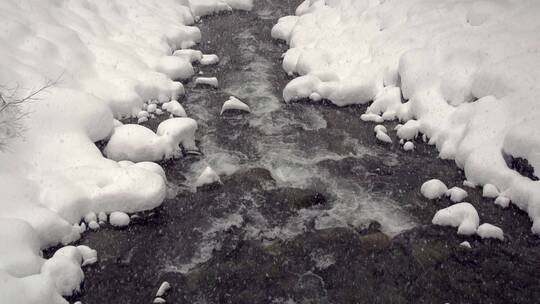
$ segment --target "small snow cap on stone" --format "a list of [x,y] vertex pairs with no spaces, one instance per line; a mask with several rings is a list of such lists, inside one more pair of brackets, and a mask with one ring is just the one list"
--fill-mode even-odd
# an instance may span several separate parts
[[447,191],[445,195],[449,196],[451,201],[457,203],[463,201],[468,195],[468,193],[463,189],[459,187],[453,187]]
[[219,83],[217,78],[215,77],[199,77],[195,79],[195,84],[198,85],[207,85],[212,87],[217,88],[219,87]]
[[403,145],[403,149],[406,151],[410,151],[414,150],[415,146],[413,142],[409,141],[408,141]]
[[223,115],[226,111],[233,110],[238,110],[247,112],[251,112],[250,107],[246,104],[235,97],[231,96],[229,100],[225,101],[222,107],[220,115]]
[[465,241],[459,244],[462,248],[463,247],[471,249],[472,247],[468,241]]
[[218,175],[211,167],[207,166],[198,178],[195,184],[196,187],[200,187],[204,185],[211,184],[216,182],[221,183],[220,179]]
[[93,220],[88,223],[88,227],[93,230],[96,230],[100,228],[100,226],[97,221]]
[[171,286],[170,285],[167,281],[164,281],[160,286],[156,294],[156,297],[160,297],[164,296],[166,292],[170,289]]
[[392,139],[384,132],[380,130],[376,133],[376,139],[381,142],[386,143],[392,144]]
[[510,200],[510,199],[504,196],[501,195],[497,197],[494,202],[497,206],[498,205],[503,208],[507,208],[509,206]]
[[202,59],[200,60],[200,64],[203,65],[213,65],[218,63],[219,62],[219,58],[217,55],[213,54],[204,54],[206,55],[202,55]]
[[380,123],[384,122],[384,119],[379,115],[371,113],[365,113],[367,114],[362,114],[360,118],[362,121],[369,122],[369,121],[373,122]]
[[491,184],[485,184],[483,187],[483,197],[490,198],[495,198],[499,196],[499,191],[495,185]]
[[172,100],[172,101],[165,103],[162,105],[162,109],[170,113],[174,116],[183,117],[187,117],[187,116],[186,112],[181,104],[176,100]]
[[463,235],[471,235],[475,234],[479,224],[479,217],[477,212],[475,208],[469,203],[464,202],[462,203],[458,203],[446,208],[442,209],[437,212],[431,222],[435,225],[458,227],[457,233]]
[[387,128],[383,125],[376,125],[374,128],[374,132],[376,133],[381,132],[387,133]]
[[475,188],[477,185],[474,183],[470,181],[466,180],[464,180],[463,183],[464,186],[471,188]]
[[426,181],[421,187],[421,192],[423,196],[429,199],[434,199],[439,198],[444,195],[447,191],[448,189],[446,185],[441,181],[437,179],[433,179]]
[[109,220],[111,225],[115,226],[116,227],[123,227],[129,225],[130,221],[130,219],[129,215],[123,212],[113,212],[110,214],[110,218]]
[[495,238],[500,240],[504,240],[504,234],[502,229],[498,227],[488,223],[483,223],[485,224],[480,225],[477,230],[477,235],[481,237],[482,239],[489,238]]

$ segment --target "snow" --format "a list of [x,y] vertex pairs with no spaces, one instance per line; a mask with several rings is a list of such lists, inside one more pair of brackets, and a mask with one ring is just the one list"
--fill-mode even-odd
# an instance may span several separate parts
[[403,144],[403,150],[407,151],[411,151],[414,150],[415,146],[413,142],[409,141],[408,141]]
[[392,144],[392,140],[385,132],[379,131],[376,134],[376,139],[381,142],[386,143]]
[[164,281],[160,286],[157,292],[156,293],[156,297],[160,297],[164,296],[167,291],[171,288],[170,284],[166,281]]
[[236,110],[248,112],[248,113],[251,112],[250,107],[246,104],[240,100],[233,96],[232,96],[226,101],[225,101],[223,105],[221,110],[220,115],[222,115],[226,112],[232,110]]
[[210,184],[216,183],[221,183],[221,181],[218,175],[211,167],[207,166],[202,172],[199,176],[195,183],[195,187],[199,187]]
[[502,229],[498,227],[488,223],[484,223],[478,227],[477,231],[478,237],[479,235],[482,239],[491,238],[495,238],[500,240],[504,240],[504,234]]
[[125,124],[114,129],[114,132],[104,150],[105,155],[109,158],[117,161],[128,160],[135,162],[150,161],[159,161],[165,159],[178,158],[181,154],[180,144],[186,148],[191,148],[195,146],[194,138],[197,128],[197,124],[193,119],[181,117],[168,119],[160,123],[155,134],[151,129],[142,126],[133,124]]
[[503,208],[507,208],[508,207],[510,203],[510,199],[506,197],[502,196],[498,196],[493,203]]
[[459,244],[461,247],[465,247],[466,248],[471,249],[472,247],[468,241],[465,241]]
[[448,190],[447,186],[441,181],[437,179],[433,179],[426,181],[421,187],[421,192],[423,196],[429,199],[436,199],[442,197]]
[[195,84],[198,85],[205,85],[217,88],[219,87],[219,83],[217,78],[215,77],[197,77],[195,80]]
[[446,196],[448,196],[452,202],[459,203],[457,202],[462,202],[468,195],[468,193],[463,189],[459,187],[453,187],[446,191]]
[[272,30],[272,37],[286,41],[290,47],[283,57],[283,68],[288,74],[299,76],[289,82],[282,94],[286,101],[300,100],[315,94],[340,106],[371,103],[361,120],[380,122],[394,117],[404,123],[397,134],[400,139],[411,140],[420,134],[428,143],[436,146],[441,158],[454,160],[464,171],[468,181],[476,185],[492,184],[518,207],[528,213],[533,223],[532,232],[540,234],[540,182],[525,177],[508,167],[503,154],[526,159],[538,177],[540,168],[540,109],[538,105],[540,98],[540,40],[536,39],[540,26],[540,2],[531,0],[521,1],[440,1],[422,0],[400,1],[343,0],[339,1],[309,0],[302,3],[297,9],[295,15],[281,18]]
[[112,212],[110,215],[110,224],[116,227],[123,227],[128,226],[130,222],[130,218],[129,215],[123,212]]
[[187,117],[186,111],[185,111],[183,107],[178,101],[174,100],[171,101],[166,103],[162,104],[162,109],[170,113],[175,116],[180,117]]
[[[5,149],[0,151],[0,190],[2,194],[0,205],[0,303],[38,303],[67,304],[63,297],[74,293],[83,279],[81,265],[96,260],[90,248],[59,249],[50,260],[41,258],[41,251],[47,247],[75,242],[86,228],[99,229],[97,212],[135,212],[155,208],[161,204],[166,194],[165,180],[159,171],[144,165],[122,165],[104,157],[94,143],[103,140],[121,141],[138,150],[143,145],[135,140],[122,138],[122,133],[148,140],[159,138],[165,156],[178,152],[180,143],[191,145],[196,124],[192,121],[172,123],[158,135],[137,125],[121,125],[120,119],[134,117],[142,122],[152,116],[140,111],[153,112],[154,105],[177,100],[185,91],[180,81],[193,75],[192,63],[184,57],[171,55],[178,49],[188,49],[201,40],[199,28],[191,26],[197,17],[192,13],[203,3],[205,11],[196,15],[232,8],[249,9],[253,5],[251,0],[195,0],[191,1],[163,0],[102,1],[54,0],[5,0],[0,2],[0,84],[3,94],[13,94],[13,98],[23,98],[45,85],[45,90],[34,97],[37,101],[21,105],[20,110],[27,114],[21,122],[24,130],[22,137],[9,138]],[[91,213],[84,223],[79,224],[82,217]],[[2,129],[0,138],[7,139]]]
[[477,211],[470,203],[464,202],[462,203],[458,203],[446,208],[439,210],[432,219],[432,223],[435,225],[446,226],[458,227],[457,233],[463,235],[472,235],[476,233],[479,223],[479,217]]
[[491,184],[485,184],[483,187],[483,189],[482,196],[488,198],[495,198],[499,196],[499,191],[496,186],[495,186]]
[[204,55],[203,55],[200,61],[200,64],[203,65],[214,65],[218,63],[219,63],[219,58],[217,55],[213,54],[206,54]]

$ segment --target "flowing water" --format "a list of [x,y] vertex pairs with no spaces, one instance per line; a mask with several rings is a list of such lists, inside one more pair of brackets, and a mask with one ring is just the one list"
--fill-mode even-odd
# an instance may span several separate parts
[[[359,121],[363,107],[338,108],[329,104],[303,102],[287,104],[282,101],[281,92],[289,79],[281,68],[281,56],[287,47],[270,38],[270,30],[280,16],[291,14],[299,1],[258,1],[253,12],[237,12],[203,18],[199,25],[205,39],[198,47],[205,53],[216,53],[220,58],[219,65],[199,67],[198,76],[217,77],[221,83],[219,89],[195,86],[193,82],[186,84],[186,97],[182,102],[189,116],[199,123],[197,143],[202,154],[164,163],[169,182],[179,192],[160,208],[136,218],[127,230],[107,228],[87,234],[82,242],[98,250],[101,262],[89,268],[83,292],[74,298],[89,303],[151,303],[155,292],[164,279],[174,287],[166,297],[168,303],[354,303],[393,302],[397,303],[426,302],[459,299],[459,292],[446,294],[447,281],[439,277],[435,269],[447,261],[448,253],[459,252],[459,240],[452,229],[434,229],[426,226],[434,212],[447,202],[427,202],[417,194],[424,179],[436,177],[457,185],[464,178],[452,163],[439,161],[431,148],[420,145],[415,153],[403,152],[398,145],[385,146],[377,143],[372,132],[373,126]],[[194,182],[205,166],[211,166],[221,177],[223,184],[194,189]],[[252,112],[220,115],[221,106],[230,96],[235,96],[249,105]],[[499,212],[491,210],[482,215],[488,218],[503,218]],[[455,283],[452,288],[470,288],[470,284]],[[154,119],[147,126],[155,128],[160,119]],[[535,263],[527,256],[519,264]],[[458,264],[456,273],[467,270]]]

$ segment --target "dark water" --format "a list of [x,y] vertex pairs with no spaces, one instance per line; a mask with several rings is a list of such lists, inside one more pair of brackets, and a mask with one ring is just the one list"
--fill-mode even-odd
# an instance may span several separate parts
[[[207,17],[199,23],[204,40],[198,47],[205,53],[216,53],[222,58],[218,66],[200,68],[201,76],[218,77],[221,89],[199,88],[187,83],[187,96],[182,102],[188,114],[199,123],[198,144],[203,154],[164,163],[169,182],[180,191],[156,210],[143,214],[126,229],[105,228],[87,233],[81,242],[99,251],[100,261],[85,270],[86,278],[81,294],[71,299],[91,303],[151,303],[161,282],[167,281],[173,286],[165,298],[169,303],[535,303],[540,295],[540,283],[537,273],[540,265],[539,240],[528,231],[529,223],[525,214],[515,209],[503,211],[481,197],[478,190],[469,190],[469,200],[477,207],[482,221],[500,226],[507,233],[505,242],[456,236],[455,229],[428,225],[435,211],[451,204],[448,200],[428,201],[419,194],[420,185],[429,178],[439,178],[449,185],[461,185],[464,176],[453,163],[439,160],[433,148],[418,142],[416,152],[403,152],[398,145],[380,145],[375,138],[372,125],[359,120],[366,107],[359,106],[340,108],[324,103],[282,103],[281,91],[289,79],[282,70],[280,58],[286,47],[270,38],[270,31],[278,17],[290,14],[299,1],[258,1],[253,12],[238,12]],[[220,174],[223,184],[207,186],[195,192],[192,186],[198,174],[208,164]],[[252,107],[252,113],[220,116],[221,105],[232,94]],[[471,243],[472,249],[458,247],[465,239]],[[160,121],[154,120],[147,125],[155,128]]]

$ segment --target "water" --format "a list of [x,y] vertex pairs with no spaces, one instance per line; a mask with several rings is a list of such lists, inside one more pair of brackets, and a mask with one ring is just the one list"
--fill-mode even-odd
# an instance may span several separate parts
[[[222,218],[211,219],[194,255],[189,261],[180,262],[176,258],[163,268],[167,271],[178,271],[184,273],[212,258],[212,251],[220,248],[220,233],[224,232],[223,223],[232,218],[248,217],[248,224],[242,225],[235,222],[237,226],[245,231],[242,238],[263,240],[269,244],[274,240],[286,240],[306,232],[313,222],[315,230],[342,227],[363,228],[373,221],[379,222],[384,233],[393,236],[415,225],[414,221],[392,198],[371,195],[369,191],[355,181],[327,169],[323,164],[329,161],[338,162],[346,158],[363,159],[367,154],[377,158],[377,151],[360,143],[345,130],[333,130],[329,133],[317,133],[328,128],[328,122],[318,109],[308,104],[285,105],[281,96],[285,76],[280,66],[279,57],[284,48],[268,37],[269,27],[261,27],[262,20],[272,20],[275,16],[271,6],[257,11],[257,21],[237,24],[231,22],[252,18],[244,15],[218,17],[223,24],[211,24],[203,27],[203,33],[208,42],[201,49],[210,48],[223,59],[217,67],[201,67],[202,76],[219,76],[221,89],[199,88],[188,85],[186,108],[188,115],[197,120],[200,126],[200,137],[199,146],[204,155],[200,160],[190,163],[185,174],[187,182],[192,188],[199,174],[207,166],[211,166],[219,175],[229,175],[246,168],[266,168],[277,182],[274,187],[292,187],[315,190],[325,194],[330,201],[327,209],[303,209],[280,226],[271,225],[257,209],[262,203],[250,193],[250,189],[244,189],[247,203],[241,208],[225,212]],[[230,96],[235,96],[249,105],[252,111],[251,115],[219,116],[219,107]],[[311,136],[316,136],[325,145],[304,141],[308,131]],[[213,34],[214,26],[220,29],[220,39]],[[396,155],[384,155],[395,164]]]

